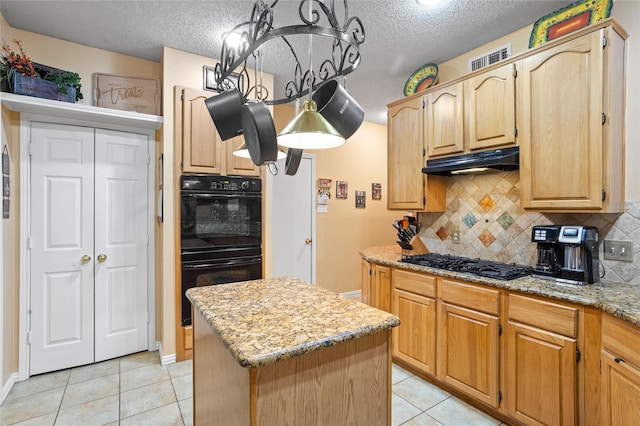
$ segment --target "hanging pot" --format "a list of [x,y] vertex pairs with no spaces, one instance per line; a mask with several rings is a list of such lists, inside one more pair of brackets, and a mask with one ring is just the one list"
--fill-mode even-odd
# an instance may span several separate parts
[[364,116],[364,110],[360,106],[343,86],[339,84],[337,80],[333,79],[326,82],[313,94],[312,98],[316,101],[319,113],[346,139],[353,135],[363,122]]
[[210,114],[216,128],[222,140],[226,140],[242,134],[242,127],[240,114],[243,103],[240,93],[237,89],[232,89],[206,99],[205,104]]
[[285,165],[285,175],[295,175],[299,167],[301,161],[303,150],[295,148],[288,148],[287,155]]
[[277,137],[273,121],[270,113],[266,105],[262,100],[261,102],[247,103],[242,106],[241,115],[242,128],[244,133],[245,142],[251,158],[254,163],[259,166],[269,163],[274,163],[277,158]]

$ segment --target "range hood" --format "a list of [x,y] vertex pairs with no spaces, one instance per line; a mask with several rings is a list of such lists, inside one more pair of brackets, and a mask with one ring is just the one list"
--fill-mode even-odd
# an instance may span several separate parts
[[501,170],[505,171],[516,170],[519,168],[519,147],[513,147],[509,148],[497,149],[492,150],[454,156],[430,160],[427,161],[426,166],[421,171],[426,174],[441,175],[446,176],[483,171],[490,169]]

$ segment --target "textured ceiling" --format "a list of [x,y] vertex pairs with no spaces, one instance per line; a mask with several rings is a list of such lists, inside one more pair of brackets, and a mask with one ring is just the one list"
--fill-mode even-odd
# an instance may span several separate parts
[[[420,7],[414,0],[349,0],[349,15],[359,16],[365,27],[366,41],[361,47],[362,61],[359,67],[347,77],[347,88],[366,111],[366,121],[386,124],[386,104],[402,97],[404,84],[410,74],[425,63],[440,63],[534,22],[539,18],[572,2],[563,0],[446,0],[442,6],[431,8]],[[222,33],[250,17],[253,0],[162,0],[150,1],[128,0],[109,1],[81,0],[65,1],[1,0],[0,8],[6,20],[13,27],[57,38],[159,62],[163,45],[214,59],[219,57]],[[264,71],[275,74],[277,96],[292,73],[292,65],[283,59],[285,49],[281,43],[269,42],[265,47]],[[274,8],[276,26],[295,24],[299,0],[280,0]],[[314,59],[322,55],[323,43],[314,39]],[[340,0],[335,0],[337,9],[344,3]],[[307,47],[306,38],[299,43]]]

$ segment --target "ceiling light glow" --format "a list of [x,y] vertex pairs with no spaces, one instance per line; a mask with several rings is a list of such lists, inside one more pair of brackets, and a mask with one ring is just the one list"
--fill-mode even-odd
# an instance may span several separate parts
[[433,7],[437,5],[442,2],[444,1],[442,0],[416,0],[417,3],[422,6],[429,7]]

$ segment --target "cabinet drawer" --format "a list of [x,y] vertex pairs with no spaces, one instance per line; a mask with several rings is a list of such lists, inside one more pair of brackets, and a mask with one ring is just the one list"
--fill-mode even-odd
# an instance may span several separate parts
[[578,308],[563,305],[536,299],[510,294],[508,301],[508,315],[509,319],[563,335],[569,337],[577,337],[577,330]]
[[394,288],[429,297],[434,298],[436,297],[436,277],[414,272],[404,271],[405,270],[394,269],[392,277],[393,286]]
[[462,282],[449,279],[441,278],[441,296],[442,300],[448,302],[486,313],[498,315],[499,310],[500,290],[485,288]]
[[640,329],[624,321],[603,313],[602,324],[602,346],[611,352],[622,358],[627,362],[640,368]]

